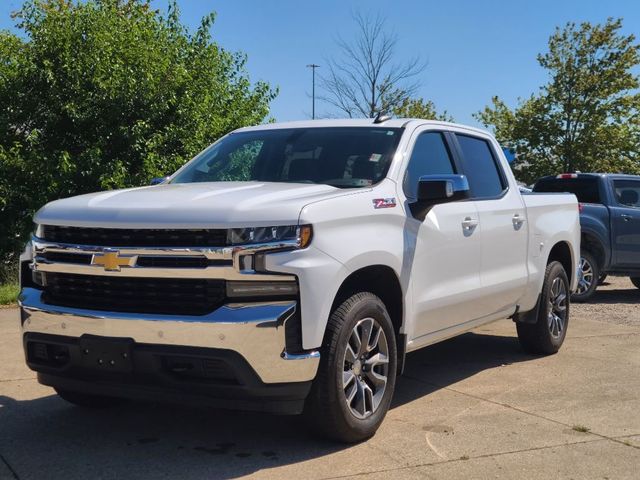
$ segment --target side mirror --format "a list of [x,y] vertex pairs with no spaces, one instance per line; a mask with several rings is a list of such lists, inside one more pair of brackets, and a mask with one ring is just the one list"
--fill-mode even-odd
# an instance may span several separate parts
[[420,177],[418,184],[417,195],[418,202],[432,205],[450,202],[468,198],[470,189],[466,175],[446,174],[448,175],[428,175]]
[[170,176],[166,176],[164,177],[158,177],[154,178],[150,181],[150,185],[157,185],[165,182],[169,177]]

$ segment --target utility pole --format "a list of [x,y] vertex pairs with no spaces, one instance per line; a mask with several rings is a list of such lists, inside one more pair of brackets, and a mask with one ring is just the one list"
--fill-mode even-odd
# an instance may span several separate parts
[[321,66],[315,64],[311,63],[313,64],[308,64],[307,67],[312,69],[312,119],[315,119],[315,69]]

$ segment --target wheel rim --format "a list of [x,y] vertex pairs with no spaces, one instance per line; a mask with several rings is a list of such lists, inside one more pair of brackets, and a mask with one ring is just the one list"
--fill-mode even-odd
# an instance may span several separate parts
[[350,411],[356,418],[363,419],[373,414],[378,408],[384,396],[386,390],[389,367],[389,349],[386,336],[380,324],[374,318],[366,318],[359,321],[352,330],[347,342],[343,363],[343,389],[344,399]]
[[581,272],[581,275],[576,292],[578,295],[583,294],[590,289],[594,281],[594,275],[593,268],[589,261],[583,257],[580,257],[579,268]]
[[567,289],[565,284],[560,277],[556,277],[552,283],[549,298],[548,326],[551,334],[554,338],[560,337],[563,333],[565,328],[567,312]]

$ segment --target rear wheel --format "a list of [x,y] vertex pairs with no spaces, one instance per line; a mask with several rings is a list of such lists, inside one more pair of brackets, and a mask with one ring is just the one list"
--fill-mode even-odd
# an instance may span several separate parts
[[68,402],[78,406],[90,408],[106,408],[114,406],[120,405],[126,401],[120,398],[86,394],[78,392],[55,388],[56,393],[63,399]]
[[634,286],[635,286],[640,289],[640,277],[630,277],[630,279]]
[[572,300],[578,302],[585,302],[593,296],[598,285],[600,274],[600,270],[597,262],[594,256],[590,252],[582,251],[579,265],[580,277],[576,291],[572,296]]
[[332,313],[327,326],[318,372],[305,407],[305,415],[314,428],[326,437],[343,442],[358,442],[373,436],[383,420],[389,407],[394,390],[397,366],[395,332],[384,303],[372,293],[364,292],[353,295],[347,299]]
[[569,282],[563,266],[558,262],[551,262],[546,269],[536,323],[516,323],[517,331],[520,342],[525,351],[536,354],[552,354],[557,352],[565,339],[569,318],[569,309],[570,305],[569,294]]

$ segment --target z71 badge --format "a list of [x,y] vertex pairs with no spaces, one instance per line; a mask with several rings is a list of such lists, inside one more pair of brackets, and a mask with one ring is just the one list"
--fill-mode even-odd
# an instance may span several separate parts
[[372,199],[375,209],[386,208],[394,208],[396,205],[396,199],[393,197],[389,198]]

